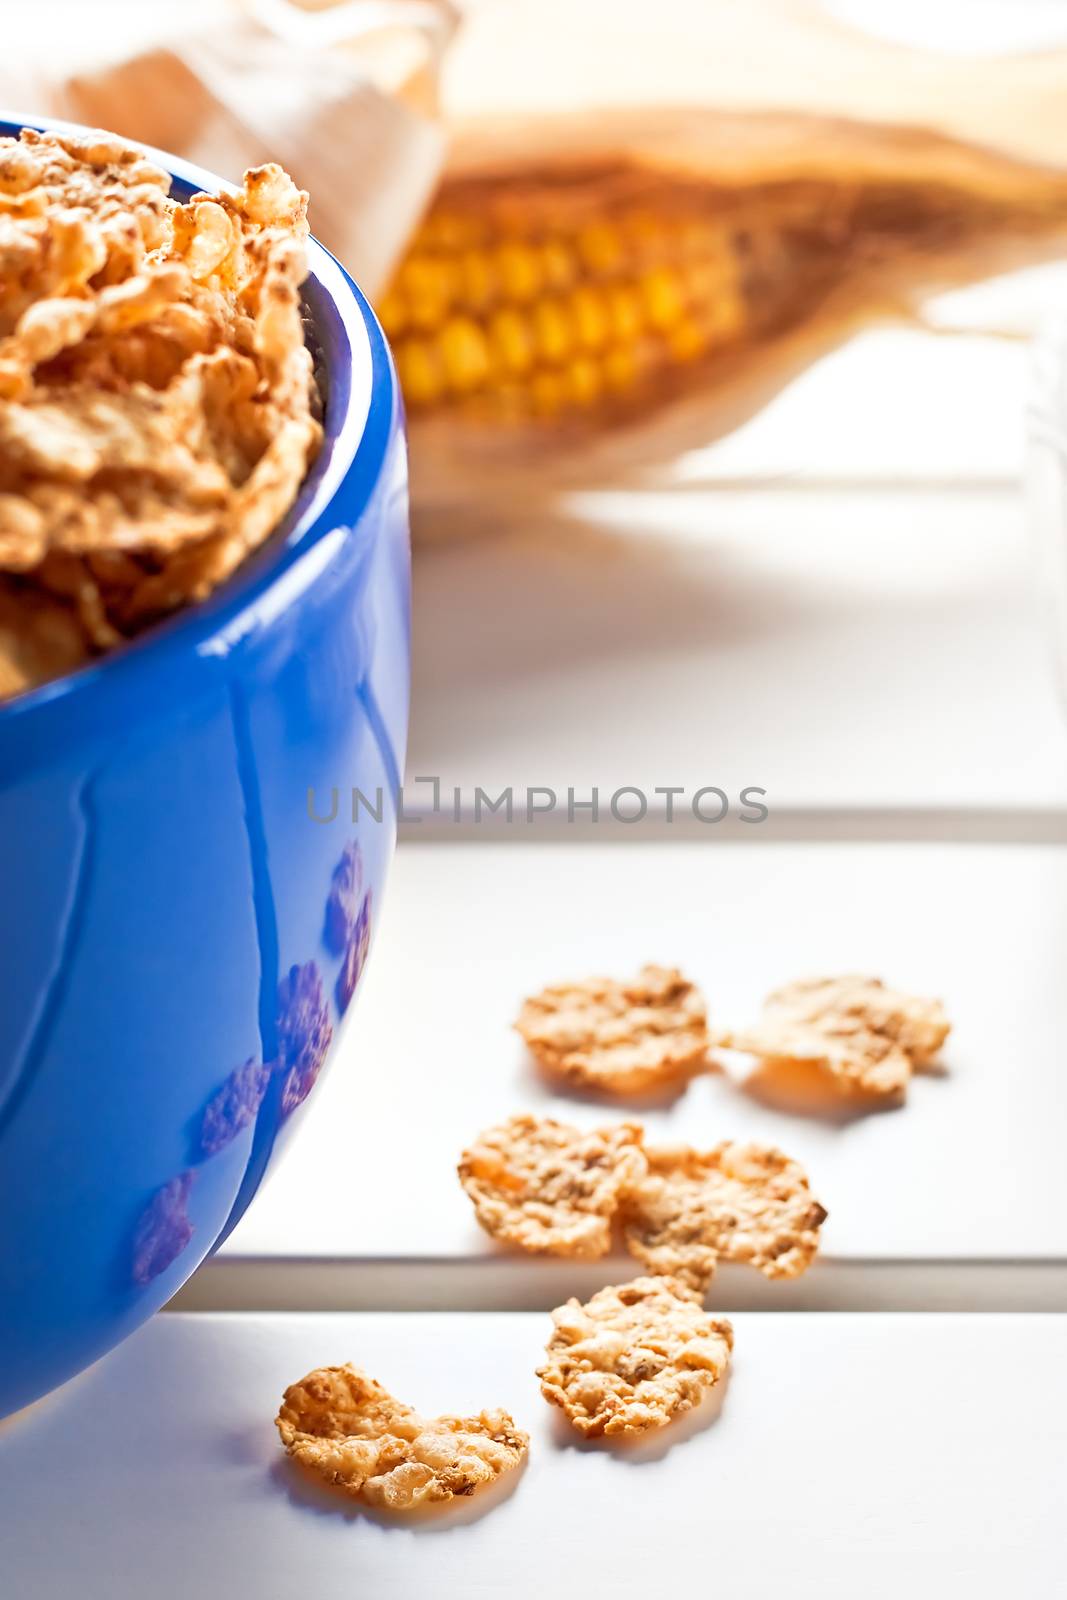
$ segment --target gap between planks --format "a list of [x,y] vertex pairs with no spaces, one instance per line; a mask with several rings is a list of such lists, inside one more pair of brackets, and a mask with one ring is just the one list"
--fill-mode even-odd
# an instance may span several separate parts
[[[660,843],[674,841],[762,845],[781,843],[919,843],[1034,845],[1067,845],[1067,808],[861,808],[837,810],[800,807],[775,808],[767,822],[747,825],[731,817],[720,824],[703,823],[686,814],[669,821],[651,811],[641,822],[619,823],[606,814],[596,823],[582,819],[569,822],[564,811],[539,816],[529,824],[517,813],[515,821],[484,814],[475,822],[473,792],[462,791],[458,821],[450,808],[438,815],[409,801],[399,829],[399,842],[435,844],[484,842],[520,844]],[[605,814],[610,795],[601,794]]]
[[[640,1268],[628,1257],[587,1264],[492,1257],[449,1260],[425,1259],[234,1258],[209,1258],[166,1308],[186,1312],[241,1311],[446,1311],[483,1312],[548,1310],[574,1295],[584,1300],[600,1287],[636,1276]],[[718,1311],[909,1312],[1067,1312],[1067,1260],[910,1260],[846,1261],[825,1259],[803,1278],[774,1283],[740,1267],[723,1267],[709,1298],[709,1306]]]

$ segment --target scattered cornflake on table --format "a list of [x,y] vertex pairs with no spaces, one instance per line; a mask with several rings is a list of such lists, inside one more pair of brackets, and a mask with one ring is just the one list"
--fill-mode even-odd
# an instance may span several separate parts
[[667,1274],[703,1296],[720,1259],[753,1265],[770,1278],[796,1277],[809,1267],[818,1249],[820,1228],[828,1213],[811,1193],[808,1178],[800,1165],[774,1147],[726,1141],[703,1153],[687,1146],[646,1149],[647,1173],[627,1191],[622,1210],[624,1236],[628,1248],[650,1272]]
[[574,1086],[620,1094],[640,1094],[668,1086],[707,1067],[708,1036],[705,1003],[698,990],[677,969],[645,965],[633,980],[623,982],[601,977],[551,986],[524,1001],[515,1025],[544,1070]]
[[473,1418],[445,1415],[427,1420],[352,1364],[317,1369],[286,1390],[276,1423],[288,1455],[343,1492],[370,1505],[398,1512],[469,1496],[516,1468],[526,1455],[529,1439],[505,1410],[483,1411]]
[[574,1298],[552,1312],[554,1327],[546,1348],[546,1359],[537,1371],[544,1397],[561,1409],[574,1428],[585,1437],[631,1435],[662,1427],[695,1405],[726,1372],[734,1339],[731,1322],[707,1314],[685,1285],[666,1277],[642,1277],[624,1285],[602,1289],[583,1305]]
[[843,1092],[898,1098],[905,1096],[913,1071],[928,1066],[937,1056],[951,1028],[940,1001],[911,996],[887,987],[879,978],[848,974],[841,977],[800,980],[774,991],[766,999],[761,1017],[752,1027],[719,1035],[720,1044],[756,1055],[765,1063],[808,1064],[826,1072]]
[[641,1148],[642,1127],[628,1122],[587,1132],[549,1118],[518,1115],[484,1132],[463,1154],[458,1167],[461,1184],[472,1201],[480,1224],[494,1238],[527,1251],[589,1259],[604,1255],[610,1249],[612,1222],[625,1190],[641,1178],[647,1167]]

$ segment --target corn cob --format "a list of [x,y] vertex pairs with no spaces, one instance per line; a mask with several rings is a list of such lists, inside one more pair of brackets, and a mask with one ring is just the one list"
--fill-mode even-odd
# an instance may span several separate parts
[[560,419],[569,413],[606,415],[613,406],[668,378],[670,372],[742,337],[750,320],[745,298],[746,264],[732,228],[708,213],[706,192],[687,183],[662,196],[643,174],[600,172],[559,189],[549,181],[515,196],[476,183],[446,190],[421,229],[378,310],[393,345],[405,398],[413,414],[449,405],[486,420]]
[[[699,406],[725,386],[758,377],[744,416],[812,354],[881,314],[901,314],[932,289],[974,280],[1006,266],[1060,252],[1067,238],[1067,176],[926,132],[799,115],[663,112],[497,126],[462,143],[422,227],[377,307],[392,344],[413,425],[415,482],[425,484],[434,469],[420,470],[421,435],[433,428],[437,443],[423,458],[455,473],[457,451],[557,465],[600,438],[659,422],[676,402],[687,402],[688,420],[678,447],[707,442],[723,426],[717,413],[701,419]],[[665,430],[657,428],[652,454],[662,454]]]

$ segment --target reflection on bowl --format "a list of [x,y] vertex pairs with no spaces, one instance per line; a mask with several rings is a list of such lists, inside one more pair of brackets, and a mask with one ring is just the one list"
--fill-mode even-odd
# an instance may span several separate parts
[[[405,447],[397,387],[382,336],[365,302],[335,260],[313,243],[305,300],[326,390],[326,441],[296,506],[270,543],[204,605],[181,613],[117,654],[0,707],[0,1206],[5,1224],[0,1245],[0,1416],[27,1404],[113,1347],[168,1299],[239,1219],[329,1058],[343,1012],[359,985],[395,836],[395,803],[407,721],[409,581]],[[381,822],[337,808],[330,823],[312,821],[308,794],[382,791]],[[179,194],[219,186],[210,176],[164,157]]]

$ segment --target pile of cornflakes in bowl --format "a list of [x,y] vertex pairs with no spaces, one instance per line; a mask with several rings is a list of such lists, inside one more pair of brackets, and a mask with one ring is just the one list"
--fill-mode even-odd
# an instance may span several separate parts
[[0,138],[0,698],[14,695],[118,646],[170,612],[203,599],[270,535],[292,504],[320,444],[319,401],[302,321],[300,286],[306,275],[307,197],[275,163],[251,169],[234,193],[173,200],[169,175],[142,151],[109,134],[22,131],[18,138]]

